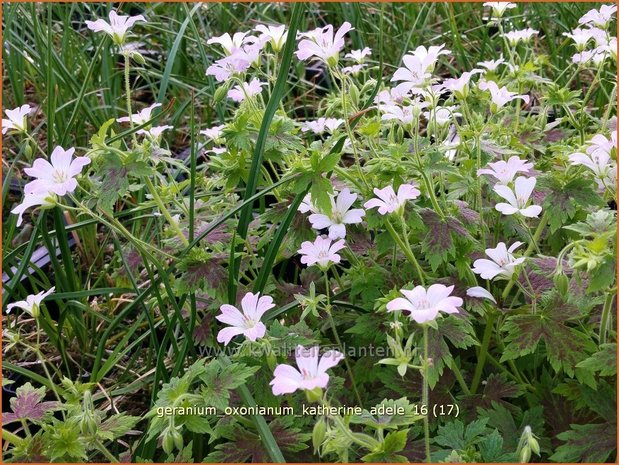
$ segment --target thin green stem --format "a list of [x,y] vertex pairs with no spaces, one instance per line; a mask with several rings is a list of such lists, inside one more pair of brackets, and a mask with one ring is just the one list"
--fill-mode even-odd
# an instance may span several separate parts
[[409,261],[415,269],[422,285],[425,285],[425,273],[416,259],[408,241],[406,231],[404,232],[405,242],[395,230],[389,219],[386,218],[385,225],[389,233],[405,255]]
[[482,339],[482,343],[479,354],[476,367],[471,385],[471,394],[475,394],[480,382],[488,351],[490,341],[496,317],[496,313],[493,311],[488,313],[486,323],[486,325]]
[[615,292],[609,291],[606,297],[603,308],[601,317],[600,326],[599,341],[600,345],[606,343],[607,338],[608,326],[610,319],[612,304],[615,296]]
[[157,204],[162,213],[168,222],[170,227],[172,228],[185,247],[189,246],[189,242],[179,227],[177,223],[172,217],[169,212],[162,200],[158,194],[156,189],[152,182],[148,177],[144,177],[144,181],[147,188],[149,192]]
[[423,333],[423,341],[424,357],[422,383],[422,406],[425,406],[426,410],[426,414],[423,419],[424,429],[424,441],[426,458],[426,462],[431,463],[430,443],[429,422],[429,413],[430,409],[429,404],[429,391],[428,374],[429,362],[428,357],[429,353],[428,330],[428,325],[422,325]]

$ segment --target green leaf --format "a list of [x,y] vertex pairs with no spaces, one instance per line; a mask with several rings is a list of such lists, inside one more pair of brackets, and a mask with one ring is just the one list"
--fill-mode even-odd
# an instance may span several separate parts
[[112,416],[100,424],[97,430],[97,435],[107,440],[114,440],[128,433],[142,418],[135,416],[131,416],[121,413]]
[[598,374],[601,376],[615,376],[617,373],[617,343],[601,344],[600,346],[600,350],[576,365],[579,368],[583,368]]
[[584,462],[591,463],[604,463],[616,450],[617,425],[615,424],[602,423],[604,424],[571,425],[571,429],[559,434],[557,438],[566,442],[557,448],[555,453],[550,458],[551,461],[566,463]]
[[242,385],[259,370],[260,367],[249,367],[241,363],[234,363],[224,367],[218,360],[214,360],[207,364],[205,370],[199,376],[205,385],[200,389],[206,405],[211,405],[220,410],[224,410],[229,405],[230,391]]
[[403,429],[405,430],[396,431],[389,433],[385,438],[382,447],[384,452],[398,452],[403,450],[406,445],[407,439],[408,429]]

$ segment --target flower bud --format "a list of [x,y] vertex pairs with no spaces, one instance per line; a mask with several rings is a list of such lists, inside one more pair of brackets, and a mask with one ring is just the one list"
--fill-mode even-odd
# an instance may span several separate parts
[[561,271],[561,272],[554,275],[553,277],[553,281],[558,292],[562,295],[563,295],[567,294],[569,286],[569,280],[567,276]]
[[531,450],[527,444],[526,446],[522,448],[519,455],[519,459],[520,463],[528,463],[530,459],[531,455]]
[[132,51],[130,54],[131,58],[137,63],[141,65],[144,65],[146,62],[144,56],[140,53],[136,51]]
[[174,438],[171,432],[170,428],[166,428],[166,430],[164,430],[162,442],[162,447],[164,451],[168,454],[170,454],[173,452],[175,444]]
[[322,388],[318,387],[314,388],[314,389],[305,391],[308,402],[313,403],[319,402],[321,400],[323,393]]

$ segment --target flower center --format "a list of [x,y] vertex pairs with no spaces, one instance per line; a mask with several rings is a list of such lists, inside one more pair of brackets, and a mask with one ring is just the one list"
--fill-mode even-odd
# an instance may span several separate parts
[[251,319],[247,316],[244,316],[244,325],[246,329],[251,329],[255,327],[257,323],[255,320]]
[[313,378],[312,374],[306,369],[304,368],[300,370],[304,380],[312,379]]
[[323,250],[320,250],[317,255],[319,259],[329,258],[328,257],[329,255],[327,251]]
[[66,172],[65,172],[61,170],[57,169],[52,173],[53,178],[56,183],[63,183],[67,181],[68,180],[68,176]]

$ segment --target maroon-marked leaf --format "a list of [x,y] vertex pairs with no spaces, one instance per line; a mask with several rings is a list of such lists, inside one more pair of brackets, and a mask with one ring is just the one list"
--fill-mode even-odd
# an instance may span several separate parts
[[50,401],[42,402],[46,392],[45,386],[35,389],[29,382],[20,387],[16,390],[16,396],[10,400],[10,405],[12,412],[3,412],[3,425],[14,421],[23,420],[27,420],[33,422],[37,422],[43,419],[47,413],[52,411],[57,407],[58,403],[54,401]]
[[617,444],[617,427],[616,423],[611,424],[607,423],[601,424],[571,425],[571,429],[558,435],[559,440],[565,441],[565,444],[559,446],[550,459],[556,462],[569,463],[602,463],[606,461],[612,453],[616,452]]

